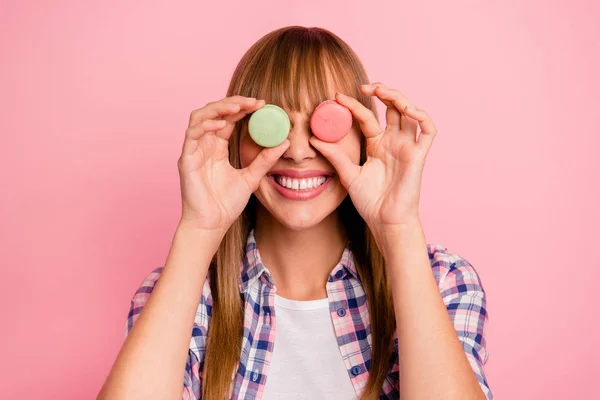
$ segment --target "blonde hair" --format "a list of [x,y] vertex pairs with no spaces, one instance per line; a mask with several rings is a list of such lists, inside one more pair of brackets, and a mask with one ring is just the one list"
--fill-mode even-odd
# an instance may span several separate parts
[[[332,86],[346,94],[354,97],[378,115],[373,99],[359,92],[359,84],[369,83],[365,69],[355,52],[340,38],[325,28],[290,26],[273,31],[258,40],[244,55],[235,69],[226,96],[240,95],[262,99],[269,103],[287,107],[291,111],[302,112],[306,107],[313,108],[330,96],[328,88]],[[229,392],[233,373],[237,371],[241,350],[243,330],[243,302],[239,290],[240,268],[248,235],[255,223],[256,198],[252,196],[244,211],[228,230],[209,268],[209,274],[213,303],[212,314],[205,355],[202,394],[205,399],[223,399]],[[339,215],[350,240],[355,261],[367,298],[371,325],[372,347],[368,381],[360,400],[374,400],[378,398],[390,366],[394,334],[396,328],[391,289],[389,285],[383,258],[369,229],[347,196],[339,207]],[[240,136],[247,127],[248,116],[236,124],[229,146],[229,158],[233,167],[240,168]],[[364,136],[361,135],[361,165],[366,160]],[[311,104],[300,104],[301,99],[308,99]]]

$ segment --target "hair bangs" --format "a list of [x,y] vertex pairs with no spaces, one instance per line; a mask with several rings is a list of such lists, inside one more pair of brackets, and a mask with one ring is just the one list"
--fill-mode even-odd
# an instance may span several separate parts
[[260,50],[255,53],[246,69],[245,88],[241,88],[240,94],[265,100],[266,104],[273,104],[293,112],[312,112],[322,101],[335,99],[335,91],[357,98],[371,109],[371,100],[359,91],[360,84],[369,83],[360,62],[349,48],[345,48],[333,34],[320,30],[302,28],[289,30],[285,33],[276,36],[270,46],[258,43]]

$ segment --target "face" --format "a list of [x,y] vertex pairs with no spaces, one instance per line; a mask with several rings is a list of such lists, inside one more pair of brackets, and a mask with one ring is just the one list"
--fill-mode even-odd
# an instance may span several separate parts
[[[289,134],[290,146],[265,177],[263,177],[255,194],[260,203],[272,216],[289,229],[300,230],[313,227],[335,212],[348,193],[341,183],[337,173],[329,161],[314,148],[308,140],[311,136],[310,123],[311,110],[303,112],[293,112],[283,107],[288,114],[291,124],[291,129]],[[338,142],[345,153],[358,165],[360,160],[360,146],[361,132],[354,122],[351,131]],[[240,141],[240,156],[242,168],[248,166],[257,156],[263,148],[254,142],[244,128]]]

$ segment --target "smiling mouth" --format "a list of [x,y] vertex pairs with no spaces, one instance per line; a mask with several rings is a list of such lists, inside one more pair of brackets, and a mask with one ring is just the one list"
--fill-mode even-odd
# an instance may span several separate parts
[[273,174],[272,176],[274,180],[278,185],[291,190],[300,191],[308,191],[319,187],[323,185],[331,177],[327,175],[310,177],[308,178],[295,178],[289,177],[282,175]]

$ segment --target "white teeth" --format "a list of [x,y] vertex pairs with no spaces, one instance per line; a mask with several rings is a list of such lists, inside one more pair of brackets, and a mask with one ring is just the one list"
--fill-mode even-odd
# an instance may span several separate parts
[[294,190],[309,190],[321,186],[327,179],[325,176],[308,178],[304,179],[295,179],[288,177],[279,176],[275,176],[275,179],[278,184],[284,187]]

